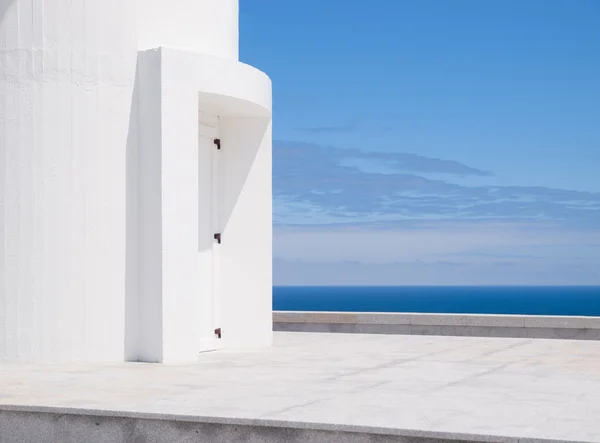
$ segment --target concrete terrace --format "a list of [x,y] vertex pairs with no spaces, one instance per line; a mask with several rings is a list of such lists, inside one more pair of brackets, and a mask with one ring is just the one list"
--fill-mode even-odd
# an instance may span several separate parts
[[134,441],[152,442],[175,441],[216,443],[230,441],[259,442],[378,442],[447,440],[516,442],[548,439],[567,441],[600,442],[600,341],[401,335],[331,334],[291,332],[276,332],[273,350],[256,352],[218,352],[201,354],[199,364],[159,365],[137,363],[109,365],[27,366],[0,366],[0,442],[119,442]]

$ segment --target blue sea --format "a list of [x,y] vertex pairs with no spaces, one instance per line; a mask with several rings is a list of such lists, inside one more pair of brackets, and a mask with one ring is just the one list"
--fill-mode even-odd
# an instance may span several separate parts
[[559,287],[555,286],[525,287],[475,287],[417,286],[379,287],[361,287],[275,286],[273,290],[273,309],[281,311],[337,311],[360,312],[394,312],[502,314],[539,315],[600,316],[600,286],[577,286]]

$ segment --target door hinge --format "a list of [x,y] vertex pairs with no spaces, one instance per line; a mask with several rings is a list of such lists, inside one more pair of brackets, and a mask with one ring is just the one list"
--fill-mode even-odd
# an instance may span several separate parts
[[215,336],[219,339],[221,339],[222,335],[221,332],[221,328],[218,328],[214,330],[214,332]]
[[216,144],[217,150],[219,150],[221,149],[221,140],[219,138],[215,138],[214,141],[215,146]]
[[221,234],[219,233],[215,233],[214,235],[214,239],[218,242],[217,243],[221,244]]

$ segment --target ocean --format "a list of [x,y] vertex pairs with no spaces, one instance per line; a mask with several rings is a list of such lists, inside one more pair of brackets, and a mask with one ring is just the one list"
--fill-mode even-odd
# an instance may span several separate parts
[[487,287],[409,286],[384,287],[378,286],[367,287],[295,286],[274,286],[273,291],[273,309],[280,311],[335,311],[358,312],[396,312],[490,314],[589,316],[600,316],[600,286],[529,286],[523,287],[491,286]]

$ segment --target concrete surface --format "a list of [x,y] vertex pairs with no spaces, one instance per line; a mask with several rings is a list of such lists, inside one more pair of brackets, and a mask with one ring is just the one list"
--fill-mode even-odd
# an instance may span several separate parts
[[501,337],[594,340],[600,340],[600,317],[575,317],[467,314],[380,313],[320,312],[306,312],[281,311],[273,313],[273,326],[276,331],[358,333],[367,334],[394,334],[419,335]]
[[270,351],[244,352],[222,351],[201,354],[199,363],[183,365],[156,365],[141,363],[123,363],[111,365],[0,365],[0,442],[106,442],[221,441],[368,442],[448,440],[522,442],[546,440],[600,442],[600,342],[586,341],[392,335],[292,333],[275,333],[275,347]]

